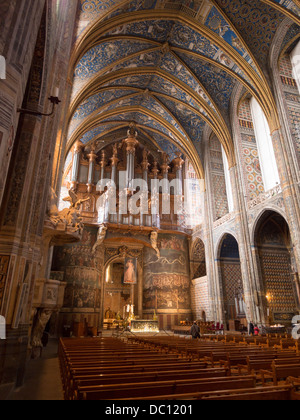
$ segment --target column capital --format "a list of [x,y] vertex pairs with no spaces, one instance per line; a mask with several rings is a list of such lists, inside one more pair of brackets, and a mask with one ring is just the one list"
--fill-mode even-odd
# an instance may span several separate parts
[[119,161],[118,157],[114,156],[111,158],[110,159],[112,168],[113,167],[117,166],[117,165]]
[[143,171],[148,171],[150,164],[148,160],[149,153],[150,152],[145,149],[144,148],[143,154],[143,158],[142,167]]
[[154,163],[154,166],[152,170],[152,174],[153,174],[156,179],[159,173],[160,172],[158,168],[158,164],[156,160]]
[[89,162],[91,163],[95,162],[97,158],[97,154],[92,151],[90,151],[92,152],[87,155],[88,159],[89,157]]
[[163,174],[168,174],[169,170],[170,170],[169,161],[169,156],[165,153],[163,153],[163,164],[161,165],[161,169]]
[[124,140],[124,142],[126,145],[126,150],[127,154],[131,154],[135,155],[136,151],[136,148],[139,144],[139,142],[135,136],[131,136]]
[[176,154],[177,156],[178,157],[173,160],[175,169],[176,171],[181,170],[185,162],[182,158],[182,154],[181,152],[177,152]]
[[110,158],[111,163],[112,167],[118,166],[117,165],[119,161],[118,156],[118,147],[117,142],[115,145],[114,143],[113,150],[113,154],[112,158]]
[[101,157],[100,166],[101,168],[105,168],[107,164],[106,156],[106,152],[103,150],[101,153]]
[[80,153],[81,153],[84,146],[82,142],[78,141],[77,141],[74,146],[74,150],[75,154]]

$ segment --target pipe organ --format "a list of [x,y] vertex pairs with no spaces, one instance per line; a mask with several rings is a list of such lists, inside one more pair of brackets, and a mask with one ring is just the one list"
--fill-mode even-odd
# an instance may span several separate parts
[[80,198],[92,198],[82,206],[81,213],[85,223],[152,228],[167,230],[185,231],[184,200],[184,173],[183,169],[185,162],[180,152],[176,153],[176,158],[171,161],[166,153],[155,150],[149,151],[144,142],[139,141],[137,132],[134,124],[132,124],[125,139],[105,146],[97,141],[86,147],[80,142],[76,143],[73,150],[73,162],[69,170],[70,176],[65,178],[65,187],[74,190]]

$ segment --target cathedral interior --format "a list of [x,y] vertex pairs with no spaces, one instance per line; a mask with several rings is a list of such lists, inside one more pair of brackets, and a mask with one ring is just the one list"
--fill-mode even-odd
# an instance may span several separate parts
[[195,321],[222,325],[225,333],[247,333],[250,321],[266,332],[283,329],[290,333],[294,318],[300,314],[300,31],[300,2],[296,0],[22,0],[15,2],[0,0],[0,9],[0,218],[0,389],[5,393],[23,384],[28,356],[36,358],[46,331],[51,338],[91,336],[124,328],[133,320],[149,333],[155,324],[160,332],[186,329]]

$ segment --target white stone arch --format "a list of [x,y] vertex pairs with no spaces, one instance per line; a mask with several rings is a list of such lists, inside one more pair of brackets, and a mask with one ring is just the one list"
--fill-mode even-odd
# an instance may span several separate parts
[[5,340],[6,338],[6,321],[4,317],[2,316],[0,316],[0,340]]
[[257,230],[258,225],[260,222],[264,214],[268,212],[271,212],[279,214],[286,222],[290,230],[290,226],[285,213],[284,211],[276,206],[271,205],[264,208],[257,214],[250,230],[250,235],[251,245],[255,247],[255,238]]
[[4,57],[0,55],[0,79],[5,80],[6,78],[6,61],[5,57]]
[[222,243],[227,235],[231,235],[236,241],[239,247],[239,242],[237,236],[235,232],[229,230],[225,230],[227,231],[220,233],[215,245],[214,256],[215,260],[217,260],[217,262],[220,258],[221,247]]

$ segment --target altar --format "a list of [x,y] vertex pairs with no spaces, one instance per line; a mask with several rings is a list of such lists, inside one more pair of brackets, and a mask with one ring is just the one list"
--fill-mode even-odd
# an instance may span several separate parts
[[132,333],[158,333],[160,332],[159,328],[159,324],[158,321],[150,320],[132,320],[131,323],[130,329]]

